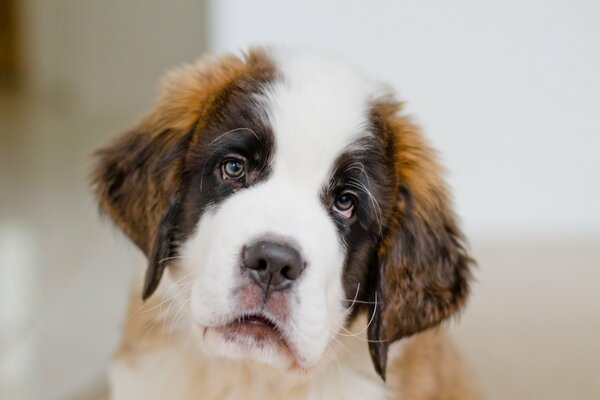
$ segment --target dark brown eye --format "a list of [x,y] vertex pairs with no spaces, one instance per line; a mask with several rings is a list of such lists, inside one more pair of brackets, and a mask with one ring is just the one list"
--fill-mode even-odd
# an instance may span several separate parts
[[347,192],[342,192],[335,200],[333,205],[333,209],[344,217],[349,218],[351,217],[353,212],[355,201],[354,197],[351,193]]
[[228,159],[223,162],[221,168],[223,180],[224,179],[242,180],[245,175],[245,168],[244,161],[239,159]]

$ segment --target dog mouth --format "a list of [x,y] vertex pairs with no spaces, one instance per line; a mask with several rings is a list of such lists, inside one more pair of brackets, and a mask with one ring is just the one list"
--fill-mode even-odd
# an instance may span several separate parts
[[239,318],[235,323],[257,327],[262,327],[271,329],[276,330],[278,329],[275,323],[269,318],[261,314],[253,314],[249,315],[246,315]]
[[273,318],[261,313],[254,313],[239,316],[230,322],[226,324],[216,328],[226,341],[245,345],[263,347],[267,345],[274,345],[284,349],[289,350],[289,346],[282,328]]

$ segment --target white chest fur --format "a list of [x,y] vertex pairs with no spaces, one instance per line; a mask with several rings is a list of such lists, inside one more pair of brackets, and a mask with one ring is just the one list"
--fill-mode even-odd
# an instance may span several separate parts
[[331,354],[332,358],[328,365],[308,376],[291,377],[262,364],[250,361],[232,360],[205,357],[196,350],[185,349],[182,345],[173,344],[136,357],[132,359],[125,357],[120,359],[113,364],[110,371],[110,379],[113,400],[216,399],[242,400],[297,399],[387,399],[384,382],[374,373],[364,337],[342,337]]

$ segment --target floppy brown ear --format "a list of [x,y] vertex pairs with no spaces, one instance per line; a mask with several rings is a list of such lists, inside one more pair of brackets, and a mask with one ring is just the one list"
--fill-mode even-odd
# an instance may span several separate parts
[[463,246],[463,237],[451,208],[441,169],[432,150],[427,144],[417,128],[406,118],[398,115],[399,106],[392,103],[378,105],[374,110],[374,123],[382,133],[393,165],[394,185],[392,192],[395,198],[387,216],[389,223],[378,249],[372,280],[375,290],[369,312],[371,320],[368,332],[370,341],[369,348],[377,372],[385,379],[388,347],[395,341],[436,325],[459,310],[465,302],[469,289],[471,259]]
[[99,160],[94,173],[93,179],[100,206],[146,255],[149,263],[142,297],[146,298],[154,292],[162,275],[165,263],[160,261],[173,256],[177,219],[179,214],[183,185],[182,169],[184,156],[193,134],[193,129],[183,133],[175,130],[167,130],[160,132],[152,132],[150,127],[142,124],[120,138],[112,144],[96,153]]
[[182,199],[186,186],[184,171],[185,156],[188,148],[198,140],[198,134],[214,112],[222,106],[229,84],[250,70],[258,74],[268,69],[265,54],[254,49],[243,57],[225,56],[218,59],[205,58],[192,65],[186,65],[171,72],[163,82],[161,95],[153,111],[133,129],[96,154],[98,160],[93,175],[93,182],[100,206],[145,254],[149,261],[143,293],[144,300],[156,290],[165,267],[165,260],[174,254],[178,237],[181,233],[177,229]]

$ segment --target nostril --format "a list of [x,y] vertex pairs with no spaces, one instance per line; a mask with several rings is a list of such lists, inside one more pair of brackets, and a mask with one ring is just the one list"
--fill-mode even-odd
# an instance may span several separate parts
[[266,260],[264,259],[260,259],[258,262],[257,267],[256,269],[260,270],[264,270],[268,268],[267,267],[268,265]]
[[280,290],[290,286],[291,282],[296,280],[301,274],[305,264],[298,250],[287,244],[278,243],[269,241],[260,241],[243,248],[242,261],[244,267],[250,270],[249,277],[259,284],[264,290]]

